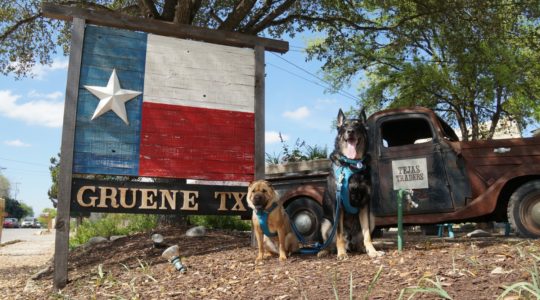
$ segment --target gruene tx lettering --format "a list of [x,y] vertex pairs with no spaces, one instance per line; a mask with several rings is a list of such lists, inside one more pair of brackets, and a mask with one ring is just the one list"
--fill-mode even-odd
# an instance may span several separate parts
[[[77,203],[82,207],[87,208],[103,208],[114,209],[118,208],[148,210],[168,210],[199,211],[199,191],[149,188],[133,188],[86,185],[81,187],[77,190],[76,199]],[[246,192],[225,192],[215,191],[213,200],[220,202],[218,211],[229,211],[227,210],[242,212],[247,210],[242,201],[246,195]],[[227,200],[232,198],[236,203],[231,207],[227,208]]]

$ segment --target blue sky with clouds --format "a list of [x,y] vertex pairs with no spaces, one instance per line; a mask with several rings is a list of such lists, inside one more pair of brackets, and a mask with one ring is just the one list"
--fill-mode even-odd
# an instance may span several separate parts
[[[51,184],[48,167],[50,158],[56,155],[60,149],[64,100],[68,61],[67,57],[59,56],[51,66],[37,66],[33,71],[35,77],[17,80],[9,76],[0,76],[0,168],[0,172],[8,178],[12,185],[12,195],[31,206],[37,216],[45,207],[53,207],[47,196],[47,191]],[[266,133],[265,137],[266,153],[279,154],[282,149],[278,136],[280,131],[291,147],[298,138],[310,145],[327,146],[332,148],[335,131],[330,127],[340,107],[346,109],[355,104],[350,98],[335,94],[325,94],[324,88],[312,82],[317,80],[307,73],[279,58],[281,57],[314,74],[319,72],[321,64],[317,62],[306,62],[304,53],[300,50],[305,46],[304,37],[300,36],[290,42],[291,50],[285,55],[266,53]],[[353,90],[347,91],[354,94]]]

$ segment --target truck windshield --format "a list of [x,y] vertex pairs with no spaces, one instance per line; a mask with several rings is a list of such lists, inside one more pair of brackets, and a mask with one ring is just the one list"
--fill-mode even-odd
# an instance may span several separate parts
[[426,119],[418,117],[410,117],[400,119],[395,119],[384,122],[381,126],[382,143],[384,148],[417,144],[421,144],[431,142],[433,138],[431,127]]
[[439,123],[440,123],[444,137],[445,138],[448,140],[453,141],[459,141],[459,139],[453,129],[442,119],[438,116],[437,117]]

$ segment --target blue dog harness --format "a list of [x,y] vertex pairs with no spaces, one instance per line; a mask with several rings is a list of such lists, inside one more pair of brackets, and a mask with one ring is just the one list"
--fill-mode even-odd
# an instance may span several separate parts
[[257,210],[256,213],[257,216],[259,221],[259,224],[265,236],[272,237],[278,236],[276,232],[270,232],[268,225],[268,215],[279,205],[275,202],[273,202],[273,204],[266,210]]
[[333,164],[332,166],[336,180],[337,187],[336,192],[336,197],[337,203],[342,203],[344,207],[346,213],[351,214],[357,214],[359,210],[355,207],[350,204],[349,193],[349,180],[352,175],[359,173],[367,169],[363,163],[363,159],[356,160],[350,159],[342,155],[339,159],[340,165]]
[[[343,156],[339,158],[341,165],[337,167],[336,163],[332,165],[337,184],[336,195],[336,204],[334,220],[338,220],[341,204],[343,204],[345,211],[350,214],[357,214],[359,210],[350,204],[348,189],[349,189],[349,180],[352,175],[359,173],[367,169],[363,163],[363,159],[355,160]],[[324,244],[317,243],[312,247],[305,247],[298,250],[302,254],[315,254],[329,246],[332,242],[337,228],[337,223],[335,222],[330,234]],[[301,244],[306,244],[306,241],[304,240],[302,235],[298,230],[293,222],[291,222],[291,226]]]

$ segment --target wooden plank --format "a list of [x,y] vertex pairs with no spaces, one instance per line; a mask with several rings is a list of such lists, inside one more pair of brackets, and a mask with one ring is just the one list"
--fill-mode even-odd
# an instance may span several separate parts
[[85,25],[85,20],[74,17],[72,27],[72,37],[68,73],[62,135],[61,156],[59,176],[59,194],[57,212],[54,263],[54,288],[60,289],[66,286],[68,277],[67,270],[68,265],[69,243],[70,200],[71,194],[74,141],[78,91]]
[[255,49],[255,179],[265,179],[265,49],[261,46],[256,46]]
[[0,225],[3,225],[1,226],[0,227],[0,242],[1,242],[3,226],[4,217],[5,213],[5,199],[1,198],[0,199]]
[[198,42],[154,35],[148,35],[148,40],[145,69],[144,92],[143,98],[145,103],[149,102],[206,108],[250,112],[254,111],[253,79],[254,71],[253,50]]
[[215,30],[149,19],[145,19],[99,10],[95,10],[64,6],[44,2],[42,5],[42,14],[47,17],[70,21],[74,18],[81,18],[86,19],[88,24],[93,24],[147,32],[152,33],[180,38],[186,38],[213,43],[241,47],[248,47],[253,48],[258,45],[269,51],[281,53],[287,52],[289,47],[288,42],[243,34],[235,32],[231,32]]
[[253,180],[254,122],[254,114],[241,112],[144,102],[143,107],[140,152],[139,171],[141,176],[149,176],[217,180],[249,181]]
[[93,180],[74,178],[72,188],[71,207],[72,211],[87,212],[130,213],[159,214],[181,214],[186,215],[190,214],[207,215],[236,215],[249,216],[251,212],[247,205],[246,197],[247,189],[246,185],[240,186],[225,185],[221,183],[205,184],[192,184],[177,182],[166,183]]
[[88,25],[86,28],[83,46],[83,58],[78,85],[77,118],[75,141],[74,165],[73,169],[74,173],[94,174],[100,174],[100,170],[107,169],[105,174],[138,176],[138,172],[140,121],[142,106],[142,95],[126,103],[129,125],[125,124],[114,112],[108,112],[93,120],[91,118],[99,102],[98,98],[89,92],[83,85],[100,86],[106,86],[114,68],[122,88],[132,90],[142,91],[144,84],[144,74],[147,34],[143,33]]

